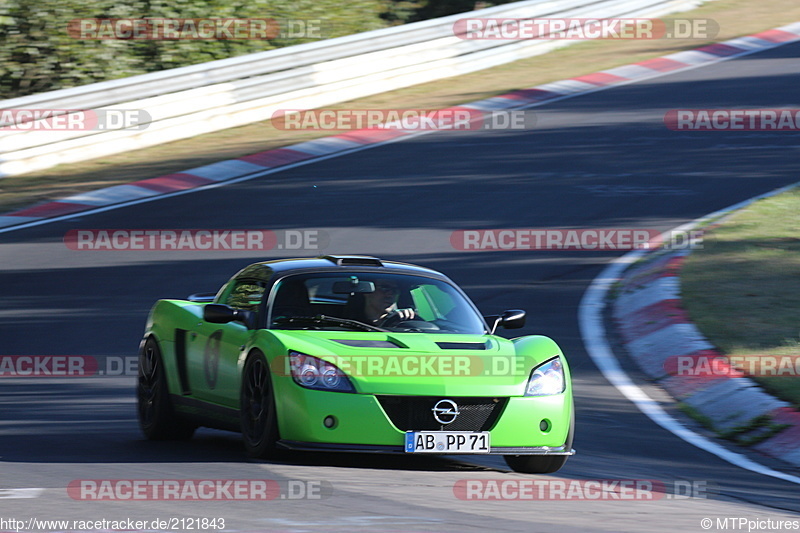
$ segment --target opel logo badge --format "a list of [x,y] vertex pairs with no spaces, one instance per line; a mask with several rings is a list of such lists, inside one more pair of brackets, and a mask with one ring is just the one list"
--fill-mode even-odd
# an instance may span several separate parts
[[454,401],[447,399],[439,400],[432,409],[433,417],[441,424],[446,425],[455,421],[460,412],[457,405]]

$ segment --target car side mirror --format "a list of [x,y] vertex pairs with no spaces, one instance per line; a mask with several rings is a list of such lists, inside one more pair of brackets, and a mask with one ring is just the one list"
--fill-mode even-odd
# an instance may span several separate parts
[[502,327],[505,329],[518,329],[524,327],[526,320],[526,314],[525,310],[513,309],[504,311],[501,315],[492,315],[484,317],[490,328],[490,334],[494,334],[498,327]]
[[252,330],[254,314],[250,311],[234,309],[224,304],[219,304],[209,303],[204,306],[203,313],[203,318],[205,322],[223,324],[235,321],[243,323],[247,328]]
[[526,320],[526,311],[517,309],[509,310],[503,312],[499,326],[508,329],[518,329],[524,327]]

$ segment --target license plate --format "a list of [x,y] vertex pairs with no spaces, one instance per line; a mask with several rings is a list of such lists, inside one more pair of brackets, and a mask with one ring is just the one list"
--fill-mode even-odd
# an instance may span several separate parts
[[410,453],[490,453],[490,432],[453,432],[439,431],[417,432],[408,431],[405,435],[405,452]]

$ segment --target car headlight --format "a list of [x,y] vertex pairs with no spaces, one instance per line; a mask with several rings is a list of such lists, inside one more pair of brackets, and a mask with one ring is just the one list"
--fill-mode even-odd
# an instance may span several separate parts
[[342,392],[355,392],[355,389],[346,375],[336,366],[319,358],[294,351],[289,351],[291,373],[294,380],[297,384],[309,389]]
[[559,394],[564,392],[566,387],[563,365],[561,360],[558,356],[534,368],[527,384],[524,396],[543,396]]

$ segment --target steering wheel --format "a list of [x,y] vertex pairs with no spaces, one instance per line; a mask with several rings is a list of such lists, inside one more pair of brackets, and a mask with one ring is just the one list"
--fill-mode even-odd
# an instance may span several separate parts
[[440,330],[439,326],[430,322],[425,321],[415,312],[413,317],[409,319],[403,319],[400,313],[392,312],[380,323],[380,327],[389,328],[400,328],[412,331],[436,331]]
[[400,323],[405,321],[412,320],[417,317],[416,311],[410,319],[404,319],[397,309],[388,313],[383,319],[379,321],[377,325],[381,327],[393,327]]

